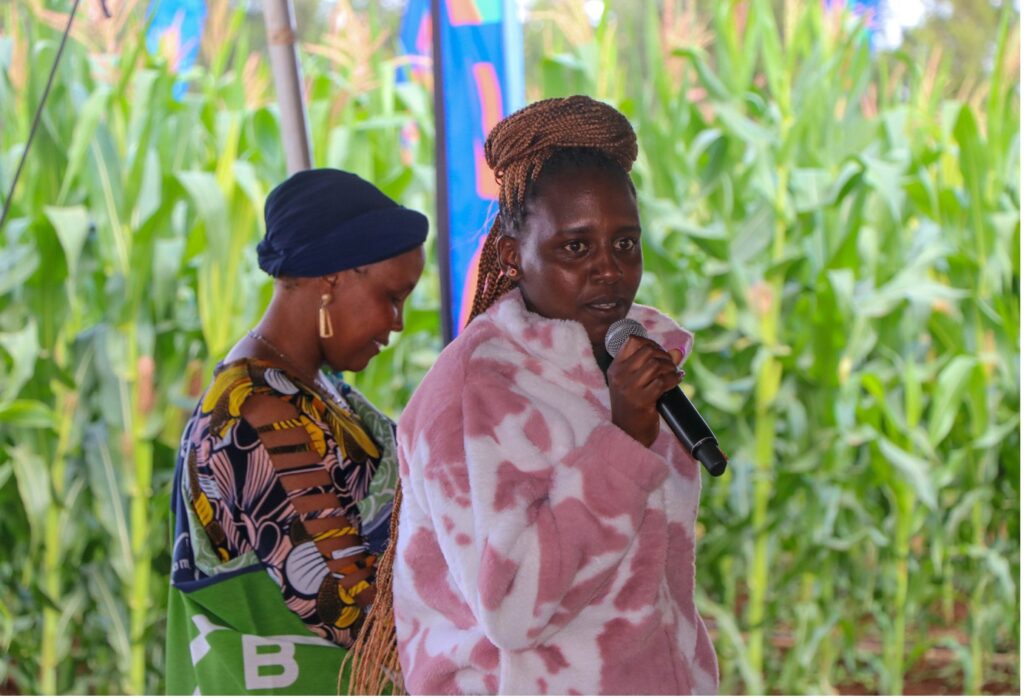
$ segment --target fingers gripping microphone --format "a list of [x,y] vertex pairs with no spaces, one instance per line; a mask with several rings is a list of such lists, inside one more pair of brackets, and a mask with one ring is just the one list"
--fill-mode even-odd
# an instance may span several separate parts
[[[720,449],[716,437],[705,421],[679,387],[675,387],[663,394],[657,401],[657,410],[673,432],[695,459],[700,460],[710,475],[718,477],[726,469],[727,459]],[[629,318],[625,318],[612,323],[605,336],[605,347],[613,359],[631,336],[648,337],[645,328],[638,322]]]

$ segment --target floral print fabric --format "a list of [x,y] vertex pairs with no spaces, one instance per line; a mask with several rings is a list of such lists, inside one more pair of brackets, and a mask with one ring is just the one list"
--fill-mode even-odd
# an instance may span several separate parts
[[[386,525],[395,483],[393,425],[346,385],[339,394],[325,397],[280,368],[259,360],[245,359],[218,366],[213,381],[185,428],[175,478],[181,484],[174,501],[176,524],[172,584],[187,585],[259,562],[281,590],[285,604],[318,635],[345,647],[352,644],[374,594],[374,564],[387,543]],[[243,406],[254,394],[281,400],[283,418],[252,425],[243,415]],[[365,530],[361,510],[373,513],[375,533]],[[372,421],[372,435],[360,413]]]

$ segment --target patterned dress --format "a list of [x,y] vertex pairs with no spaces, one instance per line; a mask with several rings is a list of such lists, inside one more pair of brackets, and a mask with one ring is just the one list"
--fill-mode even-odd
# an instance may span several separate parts
[[[280,590],[285,604],[313,633],[343,647],[351,645],[374,597],[375,563],[387,544],[388,526],[397,475],[392,424],[352,388],[344,384],[328,400],[281,368],[260,360],[244,359],[218,366],[213,380],[184,431],[175,478],[174,508],[176,524],[171,584],[182,589],[260,564]],[[257,424],[247,419],[247,402],[257,396],[273,416]]]

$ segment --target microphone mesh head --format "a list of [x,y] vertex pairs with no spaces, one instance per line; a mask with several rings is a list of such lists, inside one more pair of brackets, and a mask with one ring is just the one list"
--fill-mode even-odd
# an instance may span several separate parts
[[604,342],[606,349],[613,358],[615,358],[630,336],[638,336],[644,338],[648,336],[644,327],[638,322],[629,318],[623,318],[612,323],[607,330]]

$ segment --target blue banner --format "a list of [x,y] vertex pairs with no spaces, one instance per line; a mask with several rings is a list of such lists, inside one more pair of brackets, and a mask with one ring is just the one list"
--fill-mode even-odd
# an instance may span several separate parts
[[[448,236],[437,249],[447,251],[447,278],[441,295],[445,301],[446,327],[450,328],[451,339],[466,322],[476,283],[476,271],[480,248],[497,210],[497,185],[485,161],[483,146],[490,129],[500,120],[524,104],[522,31],[512,0],[440,0],[440,33],[444,122],[437,125],[445,142],[446,171],[438,173],[438,187],[444,187],[448,204],[447,221],[437,221],[440,234]],[[401,30],[401,40],[406,53],[422,55],[430,47],[431,29],[430,0],[410,0]]]
[[824,0],[826,7],[830,9],[840,8],[844,5],[850,9],[852,13],[864,21],[865,37],[870,42],[872,49],[876,48],[882,28],[883,18],[882,14],[885,9],[881,0]]
[[[173,72],[181,74],[194,65],[198,54],[207,12],[206,0],[151,0],[148,11],[150,22],[146,36],[146,44],[148,52],[153,55],[161,55],[167,59]],[[174,96],[179,100],[187,88],[185,81],[178,81],[174,87]]]

